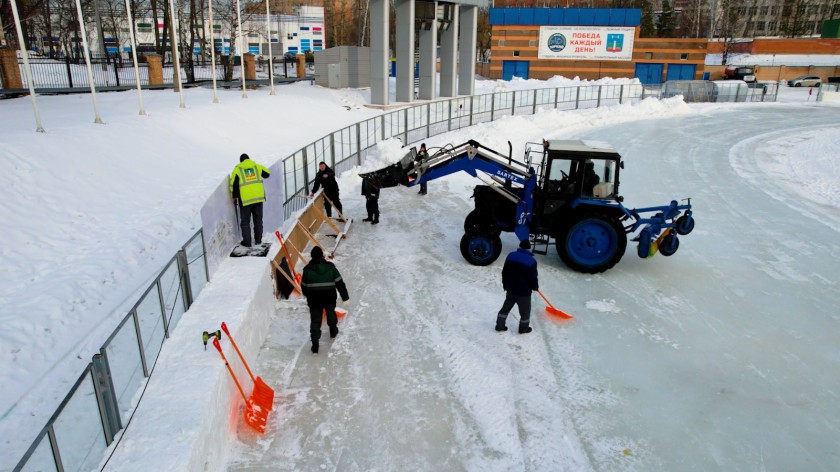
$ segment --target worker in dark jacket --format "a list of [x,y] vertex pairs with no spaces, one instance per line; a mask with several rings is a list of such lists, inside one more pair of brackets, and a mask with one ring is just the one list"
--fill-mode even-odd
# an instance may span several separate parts
[[[420,165],[423,162],[429,159],[429,155],[425,143],[422,143],[418,152],[415,159],[415,167]],[[420,189],[418,193],[421,195],[427,195],[427,182],[420,183]]]
[[310,254],[312,260],[304,267],[301,280],[301,287],[302,293],[306,298],[310,313],[310,334],[312,342],[311,351],[318,354],[322,320],[325,312],[331,338],[335,338],[339,331],[337,327],[337,316],[335,311],[337,298],[336,291],[340,294],[343,301],[342,305],[346,305],[349,298],[346,286],[339,272],[333,263],[326,261],[321,247],[315,245]]
[[311,199],[317,191],[323,186],[325,196],[332,202],[332,206],[326,199],[324,205],[325,212],[328,217],[331,217],[331,209],[333,204],[340,214],[342,211],[342,205],[339,196],[340,191],[335,176],[335,172],[322,161],[319,164],[319,169],[315,177],[313,187],[310,196]]
[[507,331],[506,319],[513,306],[517,305],[520,314],[519,333],[523,334],[532,332],[530,325],[531,295],[532,291],[538,290],[538,278],[537,263],[530,250],[530,244],[528,240],[523,240],[516,251],[511,252],[507,257],[504,264],[502,274],[503,287],[506,292],[506,298],[498,314],[495,327],[496,331]]
[[380,189],[367,179],[363,179],[362,185],[361,194],[366,197],[366,203],[367,217],[361,221],[370,222],[375,225],[379,223],[379,207],[378,200],[380,193]]
[[270,171],[263,166],[252,161],[247,154],[241,154],[239,163],[232,171],[229,180],[229,190],[234,203],[239,206],[240,224],[242,238],[241,245],[247,247],[251,246],[251,220],[253,216],[254,230],[254,241],[257,245],[261,244],[261,240],[263,232],[263,204],[266,200],[263,180],[270,177]]
[[585,164],[583,180],[583,191],[584,195],[593,195],[594,186],[600,182],[600,178],[594,169],[595,163],[589,162]]

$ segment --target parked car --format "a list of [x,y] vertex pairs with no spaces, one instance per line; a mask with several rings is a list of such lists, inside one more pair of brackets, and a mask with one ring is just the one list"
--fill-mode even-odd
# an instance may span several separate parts
[[817,76],[800,76],[787,82],[788,86],[793,87],[800,87],[804,86],[813,87],[819,87],[821,83],[821,78]]

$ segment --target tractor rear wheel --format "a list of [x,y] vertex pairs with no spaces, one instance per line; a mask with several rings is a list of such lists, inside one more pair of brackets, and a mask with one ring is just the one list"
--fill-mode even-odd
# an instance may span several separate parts
[[471,234],[467,233],[462,238],[460,244],[461,255],[471,264],[479,266],[485,266],[491,264],[501,255],[502,243],[499,235],[483,234]]
[[623,227],[617,219],[603,214],[585,214],[567,226],[556,238],[556,243],[558,254],[565,264],[576,271],[586,273],[600,273],[613,267],[622,258],[626,248],[627,238]]

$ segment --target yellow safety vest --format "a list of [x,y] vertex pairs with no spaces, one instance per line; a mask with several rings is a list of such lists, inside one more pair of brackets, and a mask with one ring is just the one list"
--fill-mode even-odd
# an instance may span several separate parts
[[240,203],[245,206],[266,201],[262,175],[264,171],[267,175],[270,171],[263,166],[249,159],[246,159],[238,164],[232,171],[229,182],[229,190],[233,195],[233,184],[236,178],[239,177],[239,184]]

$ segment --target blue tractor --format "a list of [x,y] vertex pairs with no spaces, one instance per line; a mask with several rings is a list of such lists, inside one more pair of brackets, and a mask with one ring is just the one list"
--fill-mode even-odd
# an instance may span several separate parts
[[489,265],[500,256],[502,248],[500,233],[513,231],[520,240],[530,240],[535,253],[546,254],[553,239],[561,260],[573,270],[586,273],[600,273],[613,267],[623,256],[627,243],[627,235],[636,233],[638,256],[648,258],[659,252],[668,257],[679,248],[678,235],[688,235],[695,227],[689,199],[684,205],[674,201],[664,206],[634,209],[626,208],[619,193],[620,171],[623,167],[620,155],[610,146],[600,143],[595,144],[577,140],[555,140],[531,143],[526,151],[524,162],[515,160],[471,140],[458,146],[444,146],[423,160],[418,160],[415,148],[395,164],[360,176],[381,188],[403,185],[413,186],[462,171],[480,178],[480,172],[490,178],[486,184],[474,188],[475,209],[466,216],[460,248],[463,257],[473,265]]

